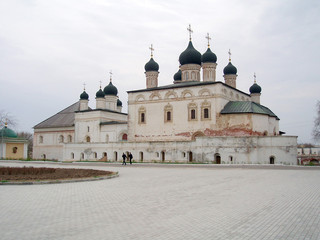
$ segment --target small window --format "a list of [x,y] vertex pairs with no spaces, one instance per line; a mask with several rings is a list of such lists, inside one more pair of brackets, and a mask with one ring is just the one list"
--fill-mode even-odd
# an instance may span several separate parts
[[60,135],[59,137],[59,141],[58,139],[59,143],[63,143],[64,142],[64,138],[63,135]]
[[146,124],[146,108],[142,106],[141,106],[138,111],[138,123],[141,124]]
[[68,139],[67,137],[69,143],[72,142],[72,136],[70,135],[68,135]]
[[169,110],[167,113],[167,121],[171,121],[171,112]]
[[209,118],[209,109],[208,108],[204,108],[204,117],[205,119]]
[[71,159],[74,159],[74,153],[72,151],[71,155]]
[[13,147],[12,151],[14,154],[17,153],[17,149],[19,149],[17,147]]
[[106,143],[110,142],[109,141],[109,136],[110,135],[106,134]]
[[123,134],[122,136],[122,140],[125,141],[127,141],[127,134]]
[[43,143],[43,136],[40,136],[39,139],[39,143]]
[[191,112],[191,119],[196,119],[196,114],[195,109],[192,109]]
[[86,137],[86,142],[90,142],[91,140],[89,136]]
[[90,131],[90,127],[88,125],[87,130],[89,133]]

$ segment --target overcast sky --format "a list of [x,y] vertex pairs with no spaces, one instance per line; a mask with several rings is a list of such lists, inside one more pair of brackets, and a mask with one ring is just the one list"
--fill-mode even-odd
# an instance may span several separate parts
[[311,134],[316,113],[316,103],[319,98],[320,81],[319,77],[320,65],[320,0],[270,0],[266,1],[244,0],[240,1],[234,0],[152,1],[134,0],[130,1],[116,0],[52,0],[48,1],[32,0],[0,0],[0,109],[9,113],[17,119],[18,123],[15,129],[33,132],[32,127],[79,100],[85,82],[90,101],[88,106],[95,107],[95,94],[98,90],[101,80],[103,88],[109,83],[109,70],[113,71],[113,83],[118,89],[120,98],[127,112],[127,95],[126,91],[145,88],[144,64],[150,59],[150,43],[155,47],[154,58],[160,67],[159,86],[171,84],[179,66],[178,59],[180,54],[187,47],[189,38],[187,28],[190,23],[193,30],[192,40],[194,47],[203,54],[207,48],[206,33],[211,35],[211,49],[217,56],[217,81],[223,81],[223,68],[228,64],[228,49],[232,49],[232,64],[238,68],[237,88],[248,93],[248,89],[253,83],[253,75],[256,71],[257,82],[262,88],[261,104],[270,108],[280,119],[280,130],[290,135],[298,135],[298,142],[313,142]]

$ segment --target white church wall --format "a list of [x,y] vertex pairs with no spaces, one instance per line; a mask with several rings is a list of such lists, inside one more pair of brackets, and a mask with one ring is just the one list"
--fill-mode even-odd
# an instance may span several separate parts
[[[115,151],[117,154],[117,161],[121,161],[121,156],[123,152],[132,152],[135,161],[150,162],[183,162],[216,163],[216,156],[219,155],[221,160],[221,164],[270,164],[270,158],[274,158],[274,164],[278,164],[293,165],[297,164],[297,150],[296,145],[297,137],[287,136],[266,137],[253,136],[251,137],[202,137],[196,138],[196,141],[188,142],[112,142],[107,144],[101,143],[65,144],[64,155],[63,160],[98,160],[106,153],[108,160],[115,161]],[[98,158],[94,158],[94,153],[97,153]],[[74,153],[74,159],[70,157]],[[80,157],[82,153],[84,158]]]
[[33,147],[33,159],[42,159],[44,158],[49,159],[62,159],[63,144],[69,141],[74,141],[74,131],[73,127],[63,127],[61,128],[56,128],[36,129],[34,130]]
[[107,111],[91,111],[87,112],[79,112],[75,114],[75,131],[76,133],[75,137],[75,141],[80,143],[82,142],[86,142],[90,139],[90,142],[99,142],[103,141],[104,143],[103,137],[101,134],[101,128],[100,123],[102,122],[113,121],[122,121],[126,122],[127,120],[127,116],[128,115],[119,113]]

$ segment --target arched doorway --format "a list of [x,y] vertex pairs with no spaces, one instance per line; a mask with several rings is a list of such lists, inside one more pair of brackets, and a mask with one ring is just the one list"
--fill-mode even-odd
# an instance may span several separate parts
[[273,156],[271,156],[269,160],[270,160],[270,164],[274,164],[275,162],[275,157]]
[[189,163],[193,162],[193,154],[190,150],[190,152],[188,152],[188,162],[191,162]]
[[214,162],[217,164],[221,164],[221,158],[220,154],[216,153],[214,156]]
[[142,163],[143,161],[143,156],[144,158],[143,153],[144,152],[139,152],[139,158]]
[[161,151],[161,161],[164,162],[165,160],[165,152],[163,151]]

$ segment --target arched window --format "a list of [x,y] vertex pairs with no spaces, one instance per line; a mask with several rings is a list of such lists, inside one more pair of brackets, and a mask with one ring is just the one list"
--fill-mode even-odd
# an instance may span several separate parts
[[106,143],[110,142],[109,141],[109,136],[110,135],[106,134]]
[[46,159],[46,154],[42,154],[42,159]]
[[64,136],[62,135],[60,135],[58,141],[60,142],[58,143],[63,143],[64,141]]
[[43,136],[39,136],[39,143],[43,143]]
[[144,152],[139,152],[139,157],[141,162],[143,162],[143,156],[144,158],[143,153]]
[[91,138],[90,140],[90,136],[87,136],[86,138],[86,142],[90,142]]
[[118,159],[118,155],[116,151],[114,151],[114,158],[116,162]]
[[71,155],[71,159],[74,159],[74,153],[72,151]]
[[97,154],[98,153],[94,152],[94,158],[97,159]]
[[84,153],[81,153],[81,160],[85,159],[84,158]]
[[122,140],[125,141],[127,141],[127,134],[125,132],[122,136]]
[[188,80],[189,78],[189,73],[187,71],[185,74],[185,80]]
[[72,141],[72,136],[70,135],[68,135],[67,140],[70,144]]

